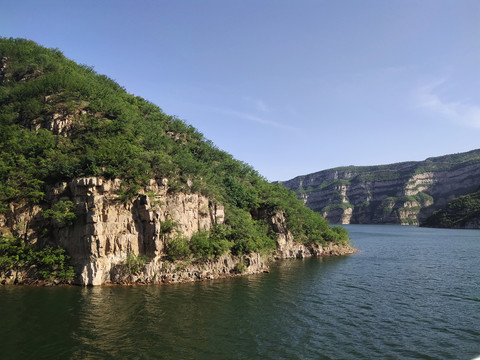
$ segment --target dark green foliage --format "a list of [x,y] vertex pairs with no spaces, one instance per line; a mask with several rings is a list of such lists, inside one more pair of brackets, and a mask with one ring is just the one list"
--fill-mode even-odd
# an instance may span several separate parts
[[234,177],[227,175],[224,179],[225,188],[226,192],[226,196],[230,199],[231,204],[239,208],[246,210],[252,210],[258,208],[258,195],[257,190],[248,183],[244,183]]
[[70,201],[60,201],[54,205],[52,209],[49,209],[42,212],[43,218],[49,218],[55,221],[61,225],[72,225],[76,217],[75,213],[72,211],[74,207],[74,203]]
[[220,256],[229,250],[232,246],[232,242],[227,240],[228,235],[225,227],[221,226],[216,226],[210,231],[201,231],[197,234],[193,235],[190,241],[190,247],[191,251],[196,258],[203,259],[212,259],[216,258]]
[[235,254],[246,254],[254,252],[272,252],[275,248],[275,240],[273,234],[269,233],[268,227],[264,220],[253,220],[250,214],[237,208],[232,208],[226,214],[226,223],[232,230],[227,238],[233,242],[232,251]]
[[35,246],[28,246],[22,243],[19,239],[2,236],[0,239],[0,272],[4,273],[13,270],[17,272],[22,271],[35,270],[38,278],[49,281],[56,281],[64,283],[68,283],[72,281],[75,274],[72,267],[68,265],[69,258],[64,249],[58,248],[53,248],[49,246],[43,248],[39,248]]
[[319,214],[302,205],[296,198],[293,192],[281,186],[269,188],[268,197],[265,201],[267,206],[271,206],[274,211],[280,209],[285,212],[287,224],[289,229],[292,233],[297,241],[300,241],[306,244],[312,243],[325,244],[330,241],[341,243],[348,243],[349,240],[347,235],[343,233],[334,232],[325,219]]
[[125,260],[125,265],[129,274],[133,275],[134,274],[141,272],[144,268],[147,262],[147,257],[144,255],[139,254],[137,255],[132,252],[129,252]]
[[179,235],[167,240],[167,254],[170,260],[174,261],[179,259],[204,260],[217,258],[227,252],[233,246],[232,242],[228,240],[232,233],[225,225],[216,225],[209,231],[204,230],[199,232],[188,239]]
[[0,271],[5,272],[11,270],[19,271],[31,263],[33,259],[33,252],[31,247],[27,247],[22,244],[19,239],[13,238],[9,238],[6,236],[2,236],[0,239]]
[[337,234],[335,237],[335,242],[347,244],[349,241],[348,231],[346,228],[337,225],[333,227],[333,231]]
[[480,223],[480,190],[477,192],[463,196],[461,196],[447,204],[447,206],[443,209],[436,211],[421,224],[421,226],[447,228],[457,227],[464,228],[468,222],[473,222]]
[[190,246],[188,238],[180,236],[176,236],[167,240],[167,247],[166,252],[170,260],[174,261],[186,258],[191,254]]
[[[326,221],[319,214],[313,213],[309,213],[299,210],[296,212],[287,212],[287,222],[292,232],[297,239],[305,243],[315,243],[326,244],[327,241],[335,241],[335,235]],[[343,240],[339,238],[338,240]]]
[[[334,235],[325,220],[308,209],[290,192],[278,185],[270,184],[248,165],[217,148],[194,128],[175,117],[167,115],[155,105],[139,97],[129,94],[120,86],[106,76],[96,74],[91,67],[76,64],[64,57],[60,51],[43,48],[28,40],[0,38],[0,58],[4,67],[0,77],[0,211],[7,212],[9,203],[23,201],[49,207],[44,197],[46,187],[78,177],[98,176],[107,179],[121,178],[123,183],[119,194],[122,201],[129,201],[152,179],[168,178],[168,192],[200,193],[226,208],[226,225],[220,236],[216,228],[207,235],[203,234],[190,242],[180,237],[170,241],[168,249],[171,258],[181,258],[193,253],[203,258],[215,257],[231,248],[232,252],[239,254],[257,251],[270,251],[275,248],[274,236],[264,219],[278,211],[285,211],[288,224],[298,239],[305,242],[343,241],[340,235]],[[60,202],[42,213],[47,217],[67,226],[75,219],[73,205],[67,202]],[[54,117],[71,120],[62,133],[51,131],[49,125]],[[162,235],[171,234],[175,226],[167,221],[162,224]]]
[[236,273],[242,274],[243,273],[246,271],[247,266],[246,262],[242,259],[236,264],[235,269]]
[[341,201],[344,199],[341,199],[340,202],[331,204],[327,206],[322,209],[323,212],[328,212],[336,209],[340,209],[345,210],[349,208],[353,208],[354,206],[348,203],[345,203]]
[[434,200],[432,196],[422,192],[420,192],[413,196],[413,198],[423,206],[426,206],[426,204],[431,203],[429,204],[433,203]]
[[42,249],[34,251],[34,258],[33,263],[37,266],[38,272],[44,280],[53,281],[58,280],[65,283],[73,281],[74,273],[73,268],[67,265],[68,261],[70,258],[66,253],[64,249],[58,248],[46,247]]
[[160,234],[163,235],[169,234],[175,229],[178,227],[178,224],[172,220],[171,219],[167,219],[161,223]]

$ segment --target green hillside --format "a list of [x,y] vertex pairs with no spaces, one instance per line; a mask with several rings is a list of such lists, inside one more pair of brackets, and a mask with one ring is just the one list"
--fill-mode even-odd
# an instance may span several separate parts
[[[89,66],[79,65],[65,57],[59,50],[44,48],[29,40],[0,38],[0,212],[8,217],[10,203],[38,204],[51,213],[56,211],[45,197],[46,187],[76,178],[93,176],[108,179],[123,179],[119,195],[123,201],[130,199],[151,179],[167,178],[170,193],[200,193],[225,206],[225,224],[205,235],[207,244],[218,253],[229,251],[235,254],[274,250],[275,236],[267,225],[264,214],[273,214],[281,209],[285,212],[288,225],[297,241],[306,243],[347,242],[348,238],[344,230],[332,229],[322,217],[304,206],[292,192],[279,185],[269,183],[251,167],[220,150],[193,127],[173,116],[167,115],[157,106],[128,92],[107,76],[98,74]],[[67,120],[62,128],[52,128],[51,120],[59,115]]]
[[447,206],[443,209],[436,211],[421,224],[421,226],[429,227],[452,228],[479,227],[480,221],[480,190],[474,193],[459,197],[448,203]]

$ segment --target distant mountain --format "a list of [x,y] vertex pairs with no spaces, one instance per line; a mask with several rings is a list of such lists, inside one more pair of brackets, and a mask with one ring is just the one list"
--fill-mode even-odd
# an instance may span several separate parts
[[335,168],[297,177],[280,183],[286,187],[295,191],[298,198],[303,200],[307,206],[321,214],[332,223],[353,224],[395,224],[418,225],[435,211],[444,207],[451,201],[457,197],[475,192],[480,187],[480,149],[468,152],[429,158],[423,161],[374,166],[352,166]]

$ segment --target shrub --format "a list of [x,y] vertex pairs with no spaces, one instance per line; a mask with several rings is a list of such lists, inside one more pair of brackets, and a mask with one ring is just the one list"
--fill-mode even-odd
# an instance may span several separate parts
[[[215,230],[211,231],[201,231],[191,237],[190,244],[190,248],[195,257],[202,259],[211,259],[219,257],[227,251],[232,247],[232,243],[226,239],[223,230]],[[221,226],[217,226],[218,229]]]
[[47,219],[51,219],[55,221],[61,225],[72,225],[76,217],[75,213],[72,211],[74,207],[74,203],[71,201],[60,201],[54,205],[51,209],[46,210],[42,212],[43,217]]
[[34,264],[37,266],[38,272],[44,280],[53,281],[57,280],[64,283],[68,283],[72,281],[75,275],[72,266],[67,265],[70,258],[67,254],[65,250],[59,247],[55,248],[48,246],[44,248],[33,252]]
[[166,252],[169,259],[173,261],[183,259],[189,255],[190,255],[189,240],[185,237],[177,236],[167,240],[167,247]]
[[236,255],[252,253],[253,252],[269,252],[275,249],[275,240],[268,229],[268,225],[263,220],[253,220],[250,214],[243,211],[237,208],[230,208],[226,218],[226,223],[231,230],[227,238],[233,243],[232,248],[232,253]]
[[178,228],[179,224],[174,221],[170,219],[167,219],[161,223],[160,228],[160,235],[164,235],[169,234],[175,229]]
[[141,272],[144,268],[147,262],[147,257],[144,255],[136,254],[132,252],[129,252],[126,258],[124,263],[126,267],[128,272],[132,275]]
[[75,274],[72,266],[68,265],[69,257],[64,249],[59,247],[55,248],[48,246],[44,248],[39,248],[35,246],[28,246],[22,243],[19,239],[10,237],[3,236],[0,240],[0,271],[5,272],[12,270],[18,271],[23,270],[27,270],[31,268],[36,268],[37,272],[41,279],[49,281],[58,281],[64,283],[70,283],[73,279]]
[[235,268],[235,272],[241,274],[245,272],[247,267],[246,262],[242,259],[236,264]]

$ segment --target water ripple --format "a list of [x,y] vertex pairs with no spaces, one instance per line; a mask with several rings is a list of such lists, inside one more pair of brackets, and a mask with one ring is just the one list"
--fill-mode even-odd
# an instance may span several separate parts
[[80,288],[34,288],[0,287],[0,316],[2,323],[0,330],[0,359],[158,359],[462,359],[471,359],[480,353],[480,282],[480,271],[476,254],[480,253],[480,232],[450,231],[398,227],[352,226],[351,235],[362,253],[347,257],[282,261],[274,266],[270,274],[189,284],[163,286]]

